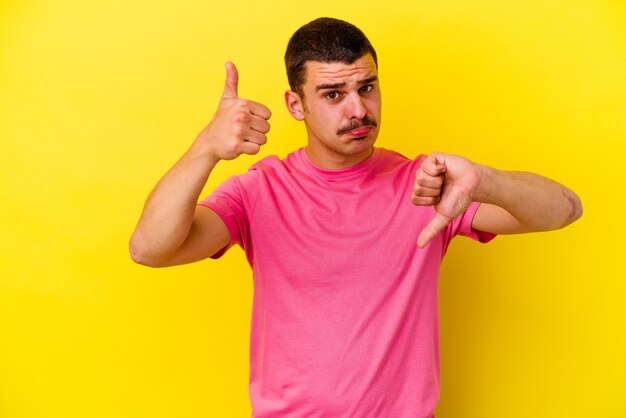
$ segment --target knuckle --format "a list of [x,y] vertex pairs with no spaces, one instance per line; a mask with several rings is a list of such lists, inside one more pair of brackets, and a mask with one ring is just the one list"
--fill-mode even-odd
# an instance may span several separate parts
[[233,152],[235,152],[238,156],[245,152],[245,148],[243,147],[243,143],[238,143],[236,144],[235,144]]
[[240,111],[235,114],[234,119],[235,122],[244,124],[250,122],[251,117],[249,113],[245,111]]
[[233,128],[233,133],[235,137],[240,138],[243,136],[245,130],[243,126],[239,125],[235,125]]
[[231,153],[235,153],[238,151],[238,147],[239,143],[236,141],[229,141],[226,145],[225,147],[227,152]]

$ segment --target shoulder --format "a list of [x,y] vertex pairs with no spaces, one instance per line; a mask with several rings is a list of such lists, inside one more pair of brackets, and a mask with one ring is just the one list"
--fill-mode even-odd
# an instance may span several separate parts
[[241,187],[247,188],[251,187],[255,189],[262,184],[271,183],[279,179],[290,175],[292,162],[293,156],[297,151],[289,154],[283,159],[276,155],[270,155],[265,157],[251,165],[246,172],[233,176]]
[[281,166],[284,162],[276,155],[270,155],[262,159],[251,165],[248,171],[250,172],[259,171],[273,170]]
[[299,148],[299,149],[292,151],[283,158],[281,158],[277,155],[270,155],[258,161],[251,166],[250,165],[249,171],[266,171],[285,170],[292,166],[296,166],[301,164],[302,154],[304,152],[304,148]]
[[254,163],[250,166],[246,172],[234,176],[241,180],[245,181],[246,179],[259,178],[265,176],[271,175],[282,170],[284,167],[284,161],[280,159],[277,155],[269,155]]
[[406,169],[413,170],[419,167],[426,156],[425,154],[420,154],[413,158],[409,158],[397,151],[383,148],[379,148],[378,151],[380,155],[379,160],[379,168],[386,171],[400,169]]

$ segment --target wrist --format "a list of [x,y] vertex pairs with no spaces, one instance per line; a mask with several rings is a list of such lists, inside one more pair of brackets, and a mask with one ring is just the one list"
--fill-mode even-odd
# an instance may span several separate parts
[[491,189],[493,181],[495,175],[495,171],[493,168],[480,164],[476,164],[475,170],[478,178],[478,184],[474,192],[473,196],[473,200],[478,202],[485,203],[492,203],[492,197]]
[[201,133],[196,139],[191,146],[188,153],[195,157],[208,162],[212,166],[216,165],[221,159],[215,151],[211,141],[207,138]]

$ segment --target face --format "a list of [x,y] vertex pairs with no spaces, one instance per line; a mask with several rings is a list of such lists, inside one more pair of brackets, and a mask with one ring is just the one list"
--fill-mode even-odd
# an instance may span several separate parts
[[294,117],[299,120],[304,120],[308,135],[307,152],[314,162],[322,167],[337,168],[353,165],[367,158],[371,153],[379,131],[381,112],[381,97],[375,62],[369,53],[350,64],[338,62],[328,63],[310,61],[305,64],[306,81],[302,87],[304,99],[294,92],[286,92],[287,106]]

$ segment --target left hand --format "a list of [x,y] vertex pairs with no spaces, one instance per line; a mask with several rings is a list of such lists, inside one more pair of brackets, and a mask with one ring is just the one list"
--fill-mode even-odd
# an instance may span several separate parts
[[420,206],[434,206],[437,215],[423,230],[419,235],[417,243],[420,248],[424,248],[443,229],[466,210],[474,199],[481,180],[481,173],[480,166],[460,156],[440,153],[434,153],[424,159],[421,166],[416,172],[416,178],[411,199],[414,204]]

